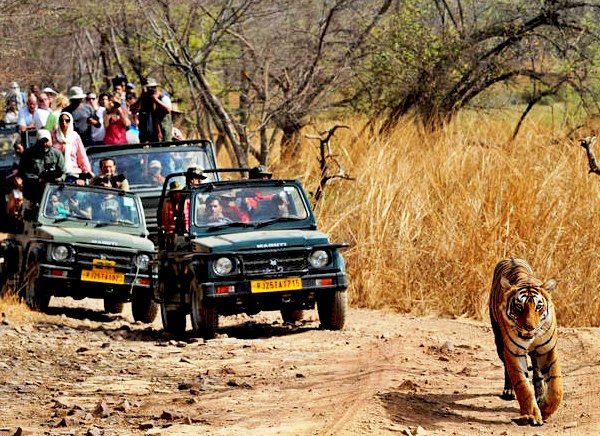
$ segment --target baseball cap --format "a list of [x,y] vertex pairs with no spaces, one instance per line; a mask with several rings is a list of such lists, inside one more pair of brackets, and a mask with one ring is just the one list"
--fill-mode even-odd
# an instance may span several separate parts
[[162,168],[162,164],[157,160],[151,160],[149,164],[149,168]]
[[52,140],[51,135],[49,131],[45,129],[39,129],[36,134],[36,140],[38,141],[42,139],[46,139],[50,141]]

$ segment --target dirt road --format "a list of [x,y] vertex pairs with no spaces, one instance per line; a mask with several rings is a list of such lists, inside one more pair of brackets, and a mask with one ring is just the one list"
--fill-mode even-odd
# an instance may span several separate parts
[[517,401],[505,402],[498,398],[502,385],[502,369],[494,351],[492,334],[487,324],[470,321],[412,317],[367,310],[350,310],[347,328],[340,332],[319,330],[316,313],[308,312],[306,322],[284,326],[276,313],[222,319],[219,338],[209,341],[198,340],[174,341],[162,335],[159,321],[150,326],[133,323],[128,307],[123,316],[109,317],[80,303],[77,309],[68,300],[57,300],[50,315],[33,315],[30,320],[11,320],[9,316],[0,323],[0,435],[93,435],[362,435],[366,434],[475,435],[600,435],[600,417],[598,375],[600,371],[600,331],[596,329],[562,329],[560,343],[566,387],[565,401],[555,416],[542,427],[519,427],[510,420],[518,415]]

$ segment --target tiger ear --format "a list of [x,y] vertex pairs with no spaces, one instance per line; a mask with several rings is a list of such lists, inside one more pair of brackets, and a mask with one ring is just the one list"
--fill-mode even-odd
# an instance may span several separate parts
[[546,291],[551,292],[556,288],[557,284],[556,280],[552,279],[548,279],[543,285],[543,287]]
[[510,282],[505,278],[507,277],[501,277],[500,282],[501,288],[502,286],[503,291],[508,291],[511,287]]

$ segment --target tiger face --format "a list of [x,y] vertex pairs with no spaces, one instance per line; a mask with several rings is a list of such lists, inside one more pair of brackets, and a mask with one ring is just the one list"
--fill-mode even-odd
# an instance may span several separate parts
[[523,339],[530,339],[534,337],[539,329],[549,317],[549,306],[547,298],[543,295],[553,289],[557,283],[553,280],[548,282],[541,286],[533,286],[529,284],[522,286],[511,286],[506,280],[502,280],[502,285],[505,290],[512,293],[507,302],[507,317],[514,322],[518,336]]

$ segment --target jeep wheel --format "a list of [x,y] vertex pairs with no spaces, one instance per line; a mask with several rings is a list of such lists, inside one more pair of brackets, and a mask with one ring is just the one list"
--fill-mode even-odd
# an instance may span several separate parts
[[114,297],[105,297],[104,300],[104,311],[105,313],[114,314],[119,314],[123,311],[124,303],[120,301],[116,301]]
[[215,306],[206,302],[203,297],[201,286],[194,277],[190,285],[191,303],[191,318],[193,330],[196,335],[201,336],[206,339],[210,339],[214,338],[218,327],[218,313]]
[[322,328],[332,330],[340,330],[344,327],[345,323],[347,307],[347,293],[344,291],[335,291],[319,296],[317,300],[317,308],[321,325]]
[[155,319],[158,312],[158,306],[152,299],[151,295],[147,292],[135,288],[132,295],[131,307],[134,320],[144,323],[152,323]]
[[180,309],[168,309],[165,301],[167,298],[167,294],[165,288],[165,282],[174,283],[176,279],[172,278],[173,281],[166,281],[166,277],[158,280],[157,296],[163,301],[160,305],[161,318],[164,331],[169,333],[177,337],[181,337],[185,334],[187,318],[185,312]]
[[304,311],[299,309],[293,309],[285,308],[280,310],[281,314],[281,315],[284,322],[289,323],[294,323],[302,320],[304,315]]
[[31,261],[28,266],[24,280],[24,294],[26,303],[30,309],[38,311],[46,311],[49,305],[51,296],[40,292],[40,290],[38,286],[40,270],[40,264],[36,261]]
[[163,328],[166,332],[170,333],[177,337],[180,337],[184,335],[186,328],[186,314],[181,310],[168,310],[163,302],[160,305],[161,317]]

